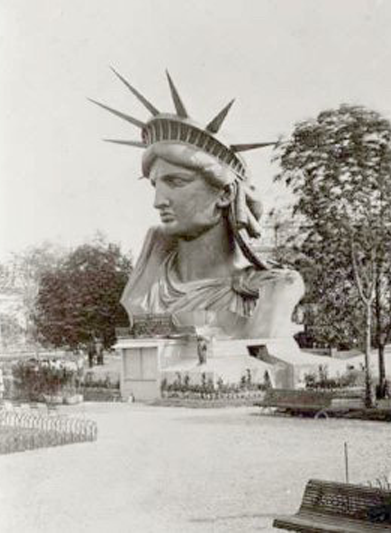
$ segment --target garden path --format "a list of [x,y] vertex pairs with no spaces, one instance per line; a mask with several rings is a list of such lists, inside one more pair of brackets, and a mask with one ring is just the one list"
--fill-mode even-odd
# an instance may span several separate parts
[[136,404],[86,404],[66,408],[69,414],[85,416],[98,422],[99,433],[97,442],[71,445],[27,452],[0,457],[0,532],[5,533],[88,533],[189,533],[272,532],[272,519],[275,514],[296,512],[305,484],[310,477],[344,481],[343,442],[349,442],[351,481],[361,483],[391,471],[390,426],[386,423],[357,421],[298,419],[260,416],[258,408],[195,409],[155,407]]

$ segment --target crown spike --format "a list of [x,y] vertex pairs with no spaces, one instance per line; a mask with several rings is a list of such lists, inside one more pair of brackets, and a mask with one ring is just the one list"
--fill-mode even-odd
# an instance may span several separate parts
[[142,148],[146,148],[147,146],[148,145],[144,143],[139,141],[116,140],[114,140],[116,139],[103,139],[104,142],[107,142],[117,144],[130,146]]
[[142,128],[146,125],[144,123],[137,119],[114,109],[91,98],[87,98],[89,101],[102,108],[106,110],[124,120],[140,128]]
[[232,99],[213,119],[206,127],[206,130],[212,133],[217,133],[220,129],[229,111],[235,100],[236,99]]
[[278,143],[276,142],[262,142],[264,143],[236,144],[230,145],[230,148],[235,152],[241,152],[248,151],[254,149],[275,145]]
[[187,118],[188,114],[184,105],[174,84],[172,80],[168,71],[166,69],[166,73],[172,97],[175,107],[177,113],[179,117]]
[[125,85],[136,97],[150,112],[151,114],[155,116],[159,114],[159,110],[152,104],[138,91],[118,72],[111,66],[110,67],[110,68],[113,72]]

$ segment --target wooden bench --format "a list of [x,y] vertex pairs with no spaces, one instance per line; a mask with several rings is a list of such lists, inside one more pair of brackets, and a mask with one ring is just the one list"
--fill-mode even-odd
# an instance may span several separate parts
[[319,533],[324,532],[342,533],[391,532],[391,491],[364,486],[316,480],[310,480],[307,484],[299,511],[294,516],[278,516],[273,523],[273,527],[292,531]]
[[255,404],[260,407],[275,407],[291,414],[302,413],[314,414],[330,407],[333,398],[333,394],[329,392],[324,392],[308,390],[271,389],[268,389],[262,401]]

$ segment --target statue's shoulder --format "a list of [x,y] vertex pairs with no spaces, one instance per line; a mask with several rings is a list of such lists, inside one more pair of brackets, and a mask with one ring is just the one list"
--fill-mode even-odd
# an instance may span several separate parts
[[149,228],[145,237],[141,253],[140,256],[144,251],[148,251],[152,248],[160,249],[165,250],[170,250],[176,245],[176,241],[170,236],[165,233],[163,229],[159,226],[154,226]]
[[150,264],[157,266],[161,264],[167,255],[175,249],[176,245],[176,241],[164,232],[160,226],[149,228],[144,240],[140,254],[136,263],[135,270],[139,269],[143,270]]
[[298,271],[289,268],[277,267],[272,267],[266,270],[260,270],[250,266],[237,271],[234,275],[232,286],[234,291],[244,296],[255,297],[259,296],[262,289],[283,289],[281,288],[294,289],[304,293],[304,283],[302,277]]
[[121,301],[130,314],[132,306],[135,307],[138,301],[143,301],[148,293],[152,284],[156,281],[161,266],[169,254],[172,252],[176,245],[172,238],[166,235],[160,227],[151,227],[147,233],[140,254],[133,270],[129,277],[128,282],[124,290]]

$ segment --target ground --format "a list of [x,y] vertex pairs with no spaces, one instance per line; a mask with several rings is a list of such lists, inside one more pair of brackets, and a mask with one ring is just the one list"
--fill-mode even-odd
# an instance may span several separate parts
[[86,404],[62,409],[98,421],[99,433],[97,442],[78,444],[0,456],[0,532],[6,533],[189,533],[272,532],[272,519],[275,514],[296,512],[306,483],[310,477],[344,482],[344,441],[348,442],[350,479],[354,482],[365,482],[389,473],[391,469],[390,429],[388,423],[338,420],[321,420],[259,416],[259,408],[196,409],[157,407],[135,404]]

